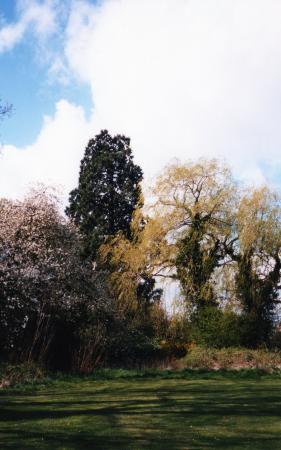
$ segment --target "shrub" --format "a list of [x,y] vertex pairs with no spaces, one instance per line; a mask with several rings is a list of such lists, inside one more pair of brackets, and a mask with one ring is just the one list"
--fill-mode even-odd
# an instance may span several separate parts
[[192,316],[192,337],[195,342],[201,345],[207,345],[211,342],[213,348],[219,348],[237,346],[241,345],[242,336],[241,333],[241,328],[240,324],[241,320],[240,316],[232,312],[225,312],[218,308],[214,307],[203,307]]
[[43,378],[45,375],[43,368],[38,365],[34,363],[30,362],[31,363],[25,363],[16,365],[8,364],[2,364],[0,367],[0,387],[6,387],[13,386],[25,383],[31,383]]

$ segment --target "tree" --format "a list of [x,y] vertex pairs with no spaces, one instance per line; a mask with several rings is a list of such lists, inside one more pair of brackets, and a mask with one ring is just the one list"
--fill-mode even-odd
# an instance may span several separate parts
[[175,164],[169,166],[164,173],[158,178],[153,193],[156,198],[156,212],[167,231],[166,238],[167,245],[173,246],[174,258],[171,262],[176,271],[176,276],[179,280],[187,303],[197,308],[207,305],[216,305],[216,299],[213,287],[212,277],[216,268],[223,264],[226,255],[225,249],[231,237],[231,231],[235,186],[229,169],[215,160],[207,161],[202,160],[197,163]]
[[[153,302],[161,297],[161,290],[155,288],[155,277],[160,269],[162,269],[165,252],[171,250],[165,244],[164,240],[165,236],[164,231],[160,223],[156,220],[143,217],[142,211],[139,209],[134,213],[131,225],[130,240],[123,233],[119,233],[100,247],[99,254],[102,264],[106,263],[110,273],[110,280],[121,310],[132,309],[136,310],[140,307],[146,310]],[[168,258],[168,254],[166,254],[166,261]]]
[[159,268],[159,263],[162,263],[162,256],[159,261],[159,256],[164,254],[164,248],[162,251],[163,238],[162,229],[158,222],[143,216],[142,212],[139,208],[134,214],[131,224],[131,239],[126,238],[123,233],[119,233],[100,247],[99,257],[103,266],[104,262],[109,271],[109,279],[116,302],[118,311],[126,327],[122,334],[120,342],[120,348],[124,348],[124,341],[128,341],[126,349],[126,353],[130,359],[140,362],[159,357],[160,342],[167,333],[168,318],[161,302],[162,290],[156,284],[155,275]]
[[140,167],[133,162],[133,157],[129,138],[119,135],[113,137],[104,129],[95,138],[90,140],[86,148],[84,157],[81,162],[78,187],[70,193],[69,204],[66,213],[80,229],[85,238],[85,254],[95,258],[99,246],[109,237],[121,231],[128,239],[131,232],[130,228],[133,212],[141,204],[141,191],[140,184],[143,175]]
[[86,321],[81,325],[81,317],[85,317],[84,311],[87,311],[88,320],[93,315],[97,326],[97,310],[106,310],[110,299],[104,283],[100,284],[100,277],[93,273],[91,265],[82,261],[80,255],[80,237],[74,226],[61,217],[55,197],[43,188],[32,192],[22,201],[0,200],[0,353],[15,359],[44,361],[48,358],[60,360],[61,368],[67,358],[71,359],[75,351],[75,340],[79,342],[81,329],[85,329]]
[[265,187],[254,190],[244,196],[240,202],[237,219],[237,226],[239,238],[239,246],[232,254],[232,258],[237,262],[236,287],[237,296],[240,301],[245,319],[245,345],[254,346],[268,342],[272,333],[276,306],[280,301],[279,296],[281,268],[280,252],[281,248],[281,207],[280,198],[277,194]]

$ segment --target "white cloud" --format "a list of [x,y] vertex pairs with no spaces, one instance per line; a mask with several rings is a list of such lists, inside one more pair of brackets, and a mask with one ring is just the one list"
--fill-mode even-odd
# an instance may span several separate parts
[[143,168],[147,176],[153,176],[172,158],[222,157],[232,164],[240,177],[258,182],[273,174],[280,182],[281,166],[281,26],[281,1],[274,0],[105,0],[96,6],[90,2],[73,0],[65,34],[64,53],[54,61],[51,71],[57,74],[63,67],[62,80],[69,68],[80,82],[87,83],[91,86],[94,111],[89,121],[85,119],[82,109],[65,101],[58,103],[55,116],[46,121],[36,142],[25,149],[6,148],[0,167],[0,192],[18,194],[26,182],[41,180],[64,184],[67,190],[75,186],[79,168],[79,161],[88,138],[101,128],[106,128],[113,133],[124,133],[131,137],[136,160]]
[[201,156],[221,156],[228,159],[242,175],[262,178],[263,162],[273,160],[275,165],[280,163],[281,128],[279,124],[281,117],[281,26],[281,2],[274,0],[176,0],[110,0],[97,7],[81,1],[74,2],[69,22],[65,52],[72,70],[84,81],[90,83],[94,102],[96,123],[115,131],[123,132],[131,136],[138,160],[148,174],[152,174],[174,156],[185,158]]
[[37,37],[44,38],[48,37],[57,31],[57,4],[56,0],[46,0],[42,3],[35,0],[21,0],[17,2],[19,17],[18,21],[11,24],[8,24],[0,28],[0,53],[10,50],[23,39],[25,33],[32,31]]
[[55,113],[53,117],[46,116],[40,133],[35,143],[24,148],[19,148],[9,145],[5,146],[1,149],[0,160],[0,191],[2,197],[11,197],[15,198],[25,194],[28,187],[38,182],[59,187],[65,196],[67,195],[77,181],[79,163],[83,154],[83,150],[89,138],[90,134],[89,124],[85,118],[83,109],[64,100],[57,102]]

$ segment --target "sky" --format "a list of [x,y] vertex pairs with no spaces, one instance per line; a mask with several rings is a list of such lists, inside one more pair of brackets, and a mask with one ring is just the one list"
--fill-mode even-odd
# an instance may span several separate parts
[[38,182],[58,186],[65,202],[69,191],[77,185],[80,163],[87,141],[105,127],[112,134],[121,133],[130,137],[136,163],[141,165],[147,181],[152,180],[172,159],[222,158],[233,167],[236,177],[249,184],[269,183],[281,187],[281,2],[277,0],[66,0],[0,0],[0,98],[13,104],[13,114],[0,123],[0,197],[18,198],[22,196],[30,186]]

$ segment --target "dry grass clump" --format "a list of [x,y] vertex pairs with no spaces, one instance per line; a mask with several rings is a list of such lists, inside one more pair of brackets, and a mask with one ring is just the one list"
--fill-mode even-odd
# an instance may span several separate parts
[[189,351],[185,357],[181,361],[182,367],[191,369],[224,370],[258,369],[264,370],[270,372],[276,371],[281,369],[281,352],[273,352],[263,349],[254,350],[237,348],[230,348],[216,349],[194,346]]
[[2,364],[0,367],[0,388],[10,387],[18,385],[25,383],[32,383],[44,378],[45,374],[44,370],[36,364],[32,363],[24,363],[22,364],[13,365],[11,364]]

